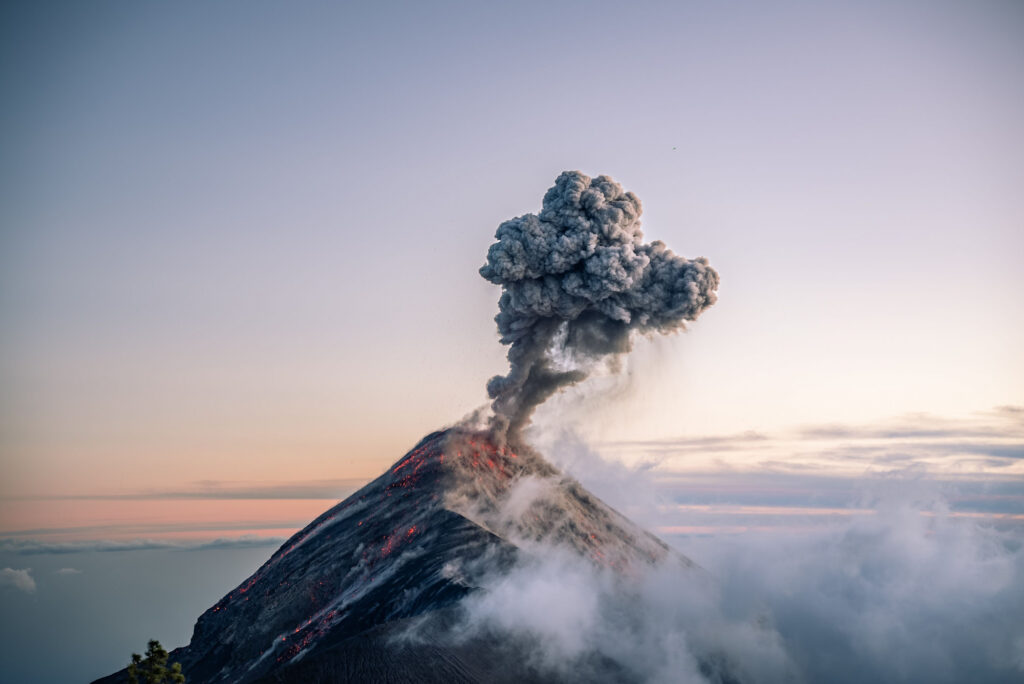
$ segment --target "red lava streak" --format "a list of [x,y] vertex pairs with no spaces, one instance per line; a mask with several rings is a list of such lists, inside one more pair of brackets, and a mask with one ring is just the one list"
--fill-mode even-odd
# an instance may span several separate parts
[[243,594],[247,592],[258,580],[258,576],[253,576],[241,587],[237,590],[239,594]]
[[386,537],[382,546],[380,554],[382,558],[386,557],[392,553],[396,547],[396,543],[401,543],[406,542],[410,539],[417,533],[419,529],[417,525],[413,525],[405,532],[404,537],[397,532]]
[[[391,496],[391,490],[398,489],[410,489],[418,483],[422,475],[420,471],[430,463],[430,458],[438,453],[422,448],[415,450],[391,470],[392,474],[397,475],[404,470],[401,478],[387,485],[385,491],[387,496]],[[439,461],[443,463],[443,454],[441,452]]]

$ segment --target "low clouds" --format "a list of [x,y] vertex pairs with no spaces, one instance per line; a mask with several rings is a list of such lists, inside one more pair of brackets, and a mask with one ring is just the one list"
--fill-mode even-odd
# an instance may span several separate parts
[[56,570],[54,574],[61,575],[73,575],[82,574],[82,571],[75,568],[66,567]]
[[713,578],[701,569],[688,569],[672,561],[625,578],[575,557],[546,554],[526,559],[510,572],[496,577],[463,602],[464,621],[453,637],[457,641],[482,634],[523,645],[533,670],[565,681],[670,683],[735,681],[728,678],[754,672],[757,678],[738,681],[780,682],[790,680],[797,672],[775,632],[759,621],[728,617],[720,608],[721,593]]
[[31,568],[19,569],[15,569],[8,567],[4,567],[0,572],[0,587],[10,587],[28,593],[34,593],[36,590],[36,584],[34,579],[31,574]]
[[[963,462],[959,444],[1012,446],[1020,441],[1019,412],[1002,409],[958,422],[922,416],[875,425],[804,428],[783,436],[745,433],[642,444],[640,468],[605,462],[583,443],[561,434],[543,450],[607,502],[654,529],[704,570],[686,572],[669,564],[623,579],[579,559],[545,553],[524,559],[510,574],[495,575],[463,603],[464,617],[455,639],[481,632],[528,645],[536,667],[568,680],[741,684],[899,682],[1017,682],[1024,676],[1024,476],[1006,469],[975,471],[949,465]],[[699,472],[672,466],[706,450],[715,451],[714,467]],[[909,464],[885,457],[900,442],[917,450]],[[844,460],[849,447],[875,450],[873,461]],[[823,447],[835,458],[821,458]]]
[[934,515],[941,502],[924,511],[901,503],[895,495],[872,515],[860,516],[811,534],[766,533],[688,540],[680,543],[721,582],[722,611],[733,616],[767,615],[787,654],[806,681],[1010,682],[1024,675],[1024,622],[1024,555],[1020,531],[1002,531],[970,521]]
[[669,563],[625,581],[578,559],[547,555],[529,558],[509,574],[498,576],[464,603],[466,634],[484,631],[531,645],[536,667],[562,676],[601,681],[608,664],[591,672],[586,669],[611,658],[616,669],[611,681],[716,683],[731,678],[744,684],[794,682],[1010,682],[1024,676],[1024,553],[1021,536],[933,513],[943,505],[935,500],[926,511],[902,503],[896,495],[871,514],[842,521],[809,535],[778,532],[676,540],[681,550],[707,570],[686,571]]

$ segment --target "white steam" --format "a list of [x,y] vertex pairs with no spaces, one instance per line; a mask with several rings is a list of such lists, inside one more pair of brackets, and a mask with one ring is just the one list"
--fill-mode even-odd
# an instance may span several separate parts
[[[465,601],[461,635],[492,633],[526,644],[536,668],[567,680],[662,682],[1009,682],[1024,677],[1024,556],[1021,535],[936,513],[936,501],[920,506],[904,505],[894,493],[876,507],[876,513],[808,532],[780,532],[684,539],[679,548],[709,572],[681,572],[676,565],[664,564],[627,578],[566,553],[533,553],[510,572],[495,575]],[[618,669],[586,670],[596,656]],[[527,488],[541,491],[537,482]]]

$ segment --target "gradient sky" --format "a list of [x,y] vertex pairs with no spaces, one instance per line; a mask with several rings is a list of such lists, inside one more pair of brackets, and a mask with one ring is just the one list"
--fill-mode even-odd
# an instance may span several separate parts
[[[597,379],[558,398],[539,412],[537,439],[614,505],[667,533],[769,524],[785,526],[845,510],[866,480],[917,467],[958,488],[950,504],[957,514],[993,513],[1019,525],[1024,507],[1024,116],[1024,7],[1016,1],[912,2],[455,3],[95,2],[4,3],[0,17],[0,553],[13,574],[34,557],[40,588],[83,579],[57,573],[68,551],[90,552],[77,564],[107,578],[95,552],[149,538],[193,544],[234,537],[247,565],[270,554],[239,535],[284,536],[391,463],[429,431],[452,423],[486,402],[485,381],[506,368],[493,321],[499,291],[477,274],[499,222],[538,209],[544,192],[563,169],[610,175],[643,200],[645,235],[688,257],[706,256],[722,276],[719,302],[684,336],[639,343],[623,379]],[[223,555],[208,562],[218,568],[174,618],[178,630],[245,573]],[[642,464],[658,478],[661,505],[636,497],[647,486],[619,464]],[[94,674],[129,649],[127,628]],[[559,432],[567,424],[589,447]]]
[[857,8],[804,4],[643,3],[626,9],[599,3],[429,4],[237,3],[168,5],[103,2],[8,6],[2,23],[1,277],[2,496],[119,493],[208,481],[277,481],[373,476],[421,436],[485,403],[484,380],[505,368],[492,320],[498,292],[476,274],[499,221],[538,209],[543,192],[563,168],[610,174],[645,201],[645,233],[687,256],[706,255],[723,276],[719,302],[686,336],[637,350],[631,396],[601,419],[601,439],[660,438],[828,422],[876,420],[918,411],[953,416],[1024,402],[1024,192],[1024,15],[1017,3],[858,3]]

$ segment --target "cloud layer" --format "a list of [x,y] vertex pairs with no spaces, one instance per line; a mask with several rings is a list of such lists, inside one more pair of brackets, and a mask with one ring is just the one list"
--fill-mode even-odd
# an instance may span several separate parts
[[0,552],[24,555],[87,553],[94,552],[113,552],[155,550],[160,549],[196,551],[232,548],[247,548],[269,546],[278,546],[285,541],[285,537],[266,537],[254,535],[241,535],[237,537],[220,538],[209,541],[174,541],[143,539],[121,540],[97,540],[66,542],[49,542],[30,539],[10,539],[0,540]]
[[785,439],[755,433],[694,438],[644,445],[691,453],[712,449],[726,459],[747,451],[822,440],[875,448],[874,468],[857,477],[820,460],[815,468],[799,460],[759,461],[755,470],[733,470],[723,461],[717,471],[671,473],[658,454],[635,469],[604,460],[570,433],[553,434],[543,450],[609,503],[652,528],[662,527],[665,538],[704,569],[694,573],[665,564],[625,580],[573,557],[546,552],[525,558],[511,573],[492,576],[481,591],[467,598],[457,639],[482,632],[527,644],[537,667],[567,678],[601,681],[609,657],[618,669],[610,680],[653,682],[904,682],[1012,682],[1024,677],[1024,534],[1020,505],[1024,480],[1001,466],[997,473],[937,472],[885,459],[886,452],[912,444],[922,458],[943,458],[948,450],[930,444],[1012,444],[1020,442],[1019,413],[1002,409],[969,421],[945,421],[923,416],[875,425],[799,429]]
[[464,603],[466,634],[483,630],[531,644],[538,668],[574,677],[600,653],[623,669],[615,676],[643,682],[717,682],[728,675],[746,683],[807,682],[1010,682],[1024,675],[1024,556],[1021,537],[966,521],[933,516],[894,501],[876,513],[837,524],[809,535],[779,532],[681,540],[682,550],[708,570],[687,573],[666,564],[626,582],[576,559],[546,555],[528,559],[508,575],[498,576]]
[[685,436],[673,439],[609,442],[602,445],[602,451],[610,454],[631,455],[656,464],[662,472],[690,472],[696,462],[705,468],[712,457],[718,460],[718,465],[792,472],[843,470],[846,474],[879,473],[919,468],[947,476],[973,476],[988,475],[1024,478],[1024,412],[1018,407],[1003,406],[992,410],[954,419],[925,414],[916,414],[865,424],[832,424],[804,426],[796,429],[771,433],[747,432],[728,435]]

